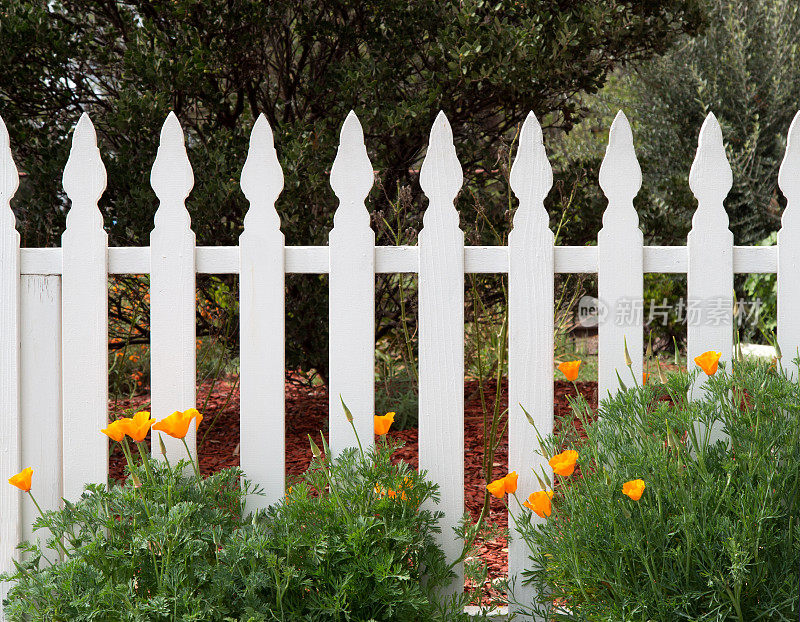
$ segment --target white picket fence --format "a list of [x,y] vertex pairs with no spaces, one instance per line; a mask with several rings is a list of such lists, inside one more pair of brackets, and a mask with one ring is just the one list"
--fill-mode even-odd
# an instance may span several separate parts
[[[365,202],[374,180],[359,120],[351,112],[344,123],[329,183],[340,202],[327,247],[286,246],[275,204],[284,182],[269,125],[262,114],[255,123],[240,183],[250,205],[239,247],[197,247],[185,203],[194,181],[178,119],[170,113],[163,126],[150,184],[160,201],[148,248],[109,248],[98,204],[107,179],[91,121],[84,114],[76,126],[62,184],[72,203],[60,248],[21,248],[9,202],[19,183],[8,134],[0,119],[0,474],[5,478],[27,466],[35,467],[34,489],[43,508],[58,508],[62,498],[77,499],[85,483],[107,481],[108,442],[98,430],[107,424],[108,274],[150,274],[152,413],[157,418],[195,405],[195,273],[240,274],[241,370],[241,467],[266,490],[266,497],[251,500],[251,508],[270,504],[284,494],[284,274],[291,273],[330,274],[330,443],[335,453],[356,442],[342,412],[340,394],[353,412],[361,440],[372,439],[374,404],[374,285],[376,273],[419,273],[419,464],[441,488],[442,545],[451,560],[461,551],[451,529],[464,513],[464,273],[509,273],[509,469],[518,471],[521,498],[539,488],[531,468],[548,467],[535,454],[539,443],[521,407],[532,413],[540,430],[553,429],[553,280],[556,273],[598,273],[599,297],[616,316],[599,325],[599,388],[601,396],[618,387],[617,370],[624,371],[623,341],[627,342],[636,376],[642,377],[643,313],[619,312],[624,308],[643,309],[643,273],[688,273],[688,306],[706,310],[688,325],[688,357],[712,348],[732,357],[733,273],[778,273],[779,342],[785,357],[794,356],[800,343],[800,322],[790,322],[800,297],[800,112],[792,124],[778,182],[788,201],[777,247],[735,247],[722,201],[733,183],[720,127],[711,113],[702,126],[689,184],[699,203],[686,247],[645,247],[633,203],[642,179],[627,118],[620,111],[612,126],[599,182],[609,201],[596,247],[555,247],[543,202],[553,182],[538,120],[531,113],[522,128],[510,185],[519,201],[507,247],[465,247],[454,202],[463,182],[448,119],[441,112],[434,122],[419,181],[429,200],[417,246],[376,247]],[[31,536],[32,504],[14,488],[3,484],[0,488],[0,570],[9,570],[18,540]],[[525,544],[516,539],[509,544],[510,575],[517,578],[527,559]],[[180,445],[170,442],[168,455],[180,455]]]

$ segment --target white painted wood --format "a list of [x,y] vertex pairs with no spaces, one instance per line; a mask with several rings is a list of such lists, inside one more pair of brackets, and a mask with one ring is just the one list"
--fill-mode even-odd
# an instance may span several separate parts
[[733,246],[733,271],[737,274],[760,273],[776,273],[777,269],[777,262],[778,250],[776,246]]
[[[599,182],[609,202],[603,216],[603,226],[598,235],[598,298],[608,311],[605,320],[598,324],[598,395],[604,397],[620,390],[619,377],[628,387],[640,382],[642,375],[643,329],[643,235],[633,201],[641,186],[642,175],[635,153],[631,128],[623,112],[619,111],[611,126],[607,148],[599,173]],[[632,361],[631,369],[627,368],[625,357],[625,343]]]
[[[151,410],[153,417],[159,420],[178,410],[184,410],[196,406],[195,281],[195,236],[191,228],[191,219],[184,203],[194,184],[193,172],[186,152],[183,133],[175,113],[170,112],[161,130],[160,143],[151,174],[151,185],[160,202],[154,218],[155,226],[150,235],[151,271],[150,287],[151,301]],[[168,459],[174,464],[179,458],[186,458],[186,452],[179,440],[163,435]],[[195,454],[196,430],[192,423],[185,440],[191,451]]]
[[[543,202],[552,186],[553,177],[542,139],[542,129],[531,111],[522,127],[517,154],[510,172],[510,185],[519,202],[509,237],[509,342],[508,346],[509,410],[509,446],[508,471],[518,472],[519,499],[523,499],[540,488],[534,473],[543,468],[551,470],[546,459],[536,454],[539,446],[536,429],[544,438],[553,430],[553,400],[554,234],[549,228],[549,218]],[[528,566],[529,548],[515,531],[509,545],[509,577],[514,586],[515,600],[532,603],[536,595],[533,586],[523,586],[522,571]],[[509,508],[516,516],[528,511],[514,497],[508,496]],[[536,428],[529,423],[523,408],[534,417]],[[509,527],[513,529],[514,521],[509,516]],[[534,515],[531,520],[544,521]]]
[[63,187],[71,202],[62,239],[62,382],[63,496],[73,502],[78,500],[86,484],[107,481],[108,459],[108,441],[99,431],[107,425],[108,383],[108,307],[107,236],[97,203],[106,187],[106,174],[97,145],[96,134],[88,115],[84,112],[74,130],[71,150],[63,175]]
[[[12,156],[8,131],[0,116],[0,473],[5,480],[21,470],[20,405],[19,349],[20,321],[19,309],[20,240],[10,202],[18,187],[19,175]],[[11,572],[14,568],[12,560],[18,559],[18,553],[15,549],[21,538],[21,521],[22,493],[0,478],[0,572]],[[5,582],[0,582],[0,622],[3,618],[2,603],[10,586]]]
[[[329,269],[329,250],[327,246],[285,246],[285,273],[326,274]],[[733,265],[735,273],[777,273],[777,246],[733,246]],[[417,246],[375,246],[375,273],[417,273],[419,264],[419,250]],[[501,246],[466,246],[465,251],[465,273],[508,273],[508,248]],[[643,248],[645,273],[686,273],[688,262],[685,246],[647,246]],[[239,247],[196,247],[196,272],[212,274],[239,274]],[[555,250],[555,273],[597,273],[597,246],[557,246]],[[110,247],[109,251],[109,274],[146,274],[150,272],[150,247]],[[61,274],[61,248],[22,248],[21,253],[21,274]]]
[[353,415],[355,427],[362,445],[365,449],[374,443],[374,412],[375,344],[374,340],[375,236],[370,224],[370,217],[364,202],[373,185],[373,168],[367,154],[362,127],[352,110],[342,126],[339,145],[330,176],[330,184],[340,203],[334,215],[334,226],[329,235],[330,261],[329,292],[329,444],[334,457],[346,448],[358,446],[356,437],[345,415],[342,399]]
[[[729,221],[723,202],[732,185],[732,172],[725,153],[721,129],[713,113],[709,113],[700,131],[697,153],[691,168],[689,179],[690,187],[698,202],[687,243],[688,263],[687,337],[690,366],[694,367],[693,358],[706,351],[714,350],[722,353],[721,361],[729,362],[732,356],[733,266],[733,234],[728,228]],[[698,377],[698,385],[702,386],[706,376],[701,373]],[[711,437],[717,437],[716,431]]]
[[788,131],[786,152],[779,171],[779,185],[788,202],[782,216],[782,226],[777,235],[778,264],[777,269],[777,335],[782,357],[782,367],[795,377],[798,371],[792,361],[800,355],[800,324],[797,320],[797,312],[800,307],[800,280],[797,276],[800,272],[800,112],[797,112]]
[[[430,479],[440,485],[441,504],[430,508],[444,512],[439,539],[447,560],[452,563],[461,553],[461,543],[454,537],[453,528],[464,514],[464,235],[459,226],[459,218],[454,202],[463,182],[463,173],[456,154],[451,129],[444,113],[440,111],[432,127],[426,156],[421,168],[420,185],[430,202],[423,216],[423,227],[418,236],[419,248],[419,469],[428,472]],[[455,568],[457,576],[451,587],[454,592],[463,590],[463,563]]]
[[241,258],[240,294],[240,464],[249,479],[263,488],[265,496],[251,496],[246,501],[246,512],[265,508],[283,497],[285,486],[285,341],[284,236],[280,229],[280,220],[274,205],[284,185],[283,175],[274,146],[272,131],[263,113],[257,119],[251,134],[249,150],[241,175],[241,188],[251,205],[244,219],[244,230],[238,239]]
[[62,272],[62,250],[59,248],[20,248],[20,273],[23,275],[60,275]]
[[[62,460],[61,337],[61,279],[57,276],[22,276],[20,289],[21,335],[20,374],[20,405],[22,417],[22,465],[34,468],[33,484],[35,497],[43,510],[58,510],[61,505],[63,464]],[[24,499],[22,510],[22,537],[29,540],[34,536],[31,528],[34,520],[38,517],[38,511],[30,500]],[[36,531],[36,538],[43,542],[50,536],[48,529]],[[46,549],[47,558],[54,560],[58,553],[57,549]],[[96,429],[95,434],[102,436]]]

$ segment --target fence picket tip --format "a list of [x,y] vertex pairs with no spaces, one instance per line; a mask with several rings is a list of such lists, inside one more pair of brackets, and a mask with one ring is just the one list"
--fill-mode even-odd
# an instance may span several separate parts
[[510,170],[509,179],[510,187],[520,202],[520,206],[515,213],[513,223],[517,224],[517,215],[527,207],[545,199],[553,183],[552,168],[547,157],[545,147],[543,143],[543,134],[541,126],[535,114],[531,111],[527,116],[520,131],[517,151]]
[[[800,201],[800,110],[795,115],[790,125],[787,136],[787,144],[785,154],[779,169],[778,182],[780,188],[785,197],[793,202]],[[784,212],[783,217],[796,210],[791,210],[787,208]]]
[[427,152],[421,167],[419,180],[423,192],[429,197],[436,196],[451,201],[455,199],[463,184],[463,171],[457,156],[453,138],[452,128],[444,112],[439,111],[432,126],[429,137]]
[[[704,204],[710,205],[715,199],[726,196],[732,186],[732,170],[726,155],[721,127],[713,112],[709,112],[702,125],[698,138],[698,147],[689,173],[689,185],[691,190],[700,203],[698,210],[699,213]],[[728,221],[726,213],[724,227],[728,227]],[[715,216],[719,215],[719,211],[715,210]]]
[[284,177],[274,144],[274,136],[271,126],[262,112],[257,118],[251,131],[247,155],[240,177],[240,186],[250,205],[244,217],[243,223],[245,232],[253,228],[268,227],[274,229],[280,229],[280,220],[274,205],[284,187]]
[[[605,155],[602,161],[599,173],[599,184],[605,195],[609,200],[609,208],[604,213],[604,226],[606,216],[615,207],[617,203],[632,201],[641,187],[642,181],[642,173],[635,151],[631,126],[623,111],[619,110],[611,126]],[[638,216],[630,221],[638,227]],[[636,215],[634,209],[631,214]]]
[[[365,200],[374,184],[374,178],[373,167],[368,156],[362,126],[355,112],[351,110],[346,117],[340,131],[340,140],[330,174],[330,185],[337,197],[344,203],[351,203],[356,206]],[[341,210],[341,206],[334,215],[334,223]]]
[[67,229],[74,225],[76,217],[86,218],[85,224],[91,227],[103,227],[102,215],[96,205],[107,186],[107,175],[97,143],[97,136],[95,128],[88,114],[83,112],[74,128],[69,156],[62,175],[62,185],[72,204],[66,216]]
[[[161,204],[156,212],[156,227],[159,223],[161,209],[164,205],[173,206],[182,203],[189,195],[194,185],[194,176],[185,145],[185,137],[179,121],[174,112],[170,111],[161,128],[159,146],[151,171],[150,180],[151,186],[159,199]],[[183,209],[187,228],[190,224],[189,214],[183,205]]]
[[9,202],[16,192],[19,186],[19,174],[11,152],[10,137],[6,125],[0,115],[0,224],[6,224],[7,227],[10,221],[12,229],[15,225],[15,220],[13,212],[8,205],[3,206]]

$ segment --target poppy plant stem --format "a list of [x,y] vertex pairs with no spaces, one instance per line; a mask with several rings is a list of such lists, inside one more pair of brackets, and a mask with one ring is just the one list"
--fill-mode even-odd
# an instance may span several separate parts
[[195,460],[191,453],[185,440],[185,438],[180,438],[185,448],[188,455],[196,476],[199,486],[202,491],[203,487],[203,483],[201,475],[199,469],[198,465]]
[[340,401],[342,405],[346,418],[354,432],[354,434],[358,444],[362,461],[364,456],[363,448],[357,431],[354,425],[352,413],[351,412],[345,403],[340,393]]
[[634,385],[635,387],[639,387],[640,385],[635,373],[633,370],[631,365],[628,365],[629,369],[633,379]]
[[327,466],[323,465],[323,470],[330,489],[331,493],[334,497],[339,505],[343,513],[350,517],[351,517],[345,506],[340,498],[329,472]]
[[149,458],[145,443],[141,441],[136,443],[139,452],[143,462],[147,475],[148,479],[152,485],[154,485],[154,481],[150,467],[149,462]]
[[41,517],[45,519],[43,510],[41,508],[35,498],[30,491],[27,491],[32,501],[39,512],[40,516],[43,516]]
[[[42,509],[29,489],[27,493],[37,509],[42,519],[47,523],[51,530],[52,533],[52,525],[45,515]],[[66,557],[68,554],[60,538],[56,538],[55,541],[64,553]]]
[[352,420],[349,420],[350,425],[353,430],[359,447],[360,453],[362,460],[364,457],[364,453],[362,445],[357,431]]
[[124,454],[126,458],[129,470],[132,476],[138,477],[138,469],[133,460],[132,453],[130,447],[128,443],[127,437],[123,437],[123,440],[121,444]]

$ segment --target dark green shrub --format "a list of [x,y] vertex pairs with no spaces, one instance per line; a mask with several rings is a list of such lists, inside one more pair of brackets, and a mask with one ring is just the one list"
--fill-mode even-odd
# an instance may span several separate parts
[[[552,620],[672,622],[677,620],[710,621],[796,620],[798,615],[798,496],[800,492],[800,387],[779,367],[746,362],[733,364],[709,379],[706,392],[688,390],[695,375],[671,375],[666,385],[654,384],[622,391],[599,407],[600,420],[586,426],[588,438],[581,442],[572,432],[551,440],[546,452],[566,445],[579,451],[580,473],[568,478],[556,477],[552,515],[541,525],[531,525],[528,515],[519,518],[532,552],[532,569],[525,579],[549,594],[538,606],[546,610],[554,598],[572,612],[552,612]],[[621,494],[624,481],[643,479],[646,487],[638,502]],[[714,443],[702,431],[713,427],[729,435]],[[586,402],[576,401],[573,408],[583,418],[588,411]]]

